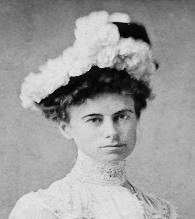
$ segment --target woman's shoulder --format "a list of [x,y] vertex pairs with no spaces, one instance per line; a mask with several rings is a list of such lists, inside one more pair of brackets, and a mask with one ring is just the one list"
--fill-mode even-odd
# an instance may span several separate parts
[[176,219],[177,217],[176,211],[176,207],[168,201],[158,196],[144,192],[136,188],[135,188],[137,195],[139,199],[143,204],[146,215],[150,218],[170,219]]
[[[17,219],[38,218],[42,219],[46,218],[51,219],[59,218],[59,212],[60,214],[59,206],[60,208],[60,203],[62,203],[62,194],[67,193],[68,193],[69,189],[68,188],[68,183],[64,182],[64,178],[56,181],[52,183],[46,188],[41,188],[36,191],[28,192],[30,193],[25,194],[18,199],[15,205],[10,214],[9,219]],[[61,185],[63,184],[63,187]]]
[[[9,216],[9,219],[23,219],[34,218],[38,218],[43,219],[41,218],[46,218],[45,216],[47,215],[47,219],[48,218],[54,219],[54,217],[52,217],[52,214],[50,210],[43,205],[43,204],[38,197],[36,193],[37,192],[30,192],[20,197],[17,201]],[[45,215],[44,217],[42,216]]]
[[66,176],[65,178],[58,180],[52,183],[48,188],[44,189],[40,189],[37,191],[37,195],[42,203],[49,208],[52,213],[59,217],[65,216],[64,215],[65,212],[69,210],[70,203],[69,202],[71,198],[71,185]]

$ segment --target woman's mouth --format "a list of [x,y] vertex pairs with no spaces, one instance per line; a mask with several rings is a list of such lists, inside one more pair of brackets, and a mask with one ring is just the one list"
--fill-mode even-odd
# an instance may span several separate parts
[[127,145],[125,144],[116,144],[112,145],[113,144],[109,145],[105,145],[100,148],[118,148],[125,147]]

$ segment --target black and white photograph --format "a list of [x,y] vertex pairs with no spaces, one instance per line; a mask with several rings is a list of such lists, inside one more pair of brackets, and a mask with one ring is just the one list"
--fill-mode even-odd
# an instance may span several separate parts
[[26,0],[0,0],[0,204],[0,219],[195,219],[195,152],[194,148],[195,112],[195,1],[190,0]]

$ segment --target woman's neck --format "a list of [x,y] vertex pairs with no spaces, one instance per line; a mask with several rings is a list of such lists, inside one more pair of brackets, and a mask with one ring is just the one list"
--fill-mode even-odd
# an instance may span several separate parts
[[97,184],[106,185],[123,185],[127,182],[125,168],[125,160],[121,161],[117,163],[104,163],[95,161],[80,150],[78,150],[78,154],[77,159],[75,165],[69,175],[71,177],[75,180],[80,182]]

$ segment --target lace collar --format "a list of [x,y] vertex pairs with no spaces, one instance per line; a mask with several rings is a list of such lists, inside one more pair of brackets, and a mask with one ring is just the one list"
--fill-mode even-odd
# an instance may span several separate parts
[[97,162],[93,160],[88,156],[85,154],[80,150],[78,150],[78,154],[76,162],[73,168],[69,174],[69,177],[79,182],[96,184],[107,185],[124,185],[127,181],[125,168],[125,164],[126,164],[125,160],[121,161],[118,163],[105,163]]

